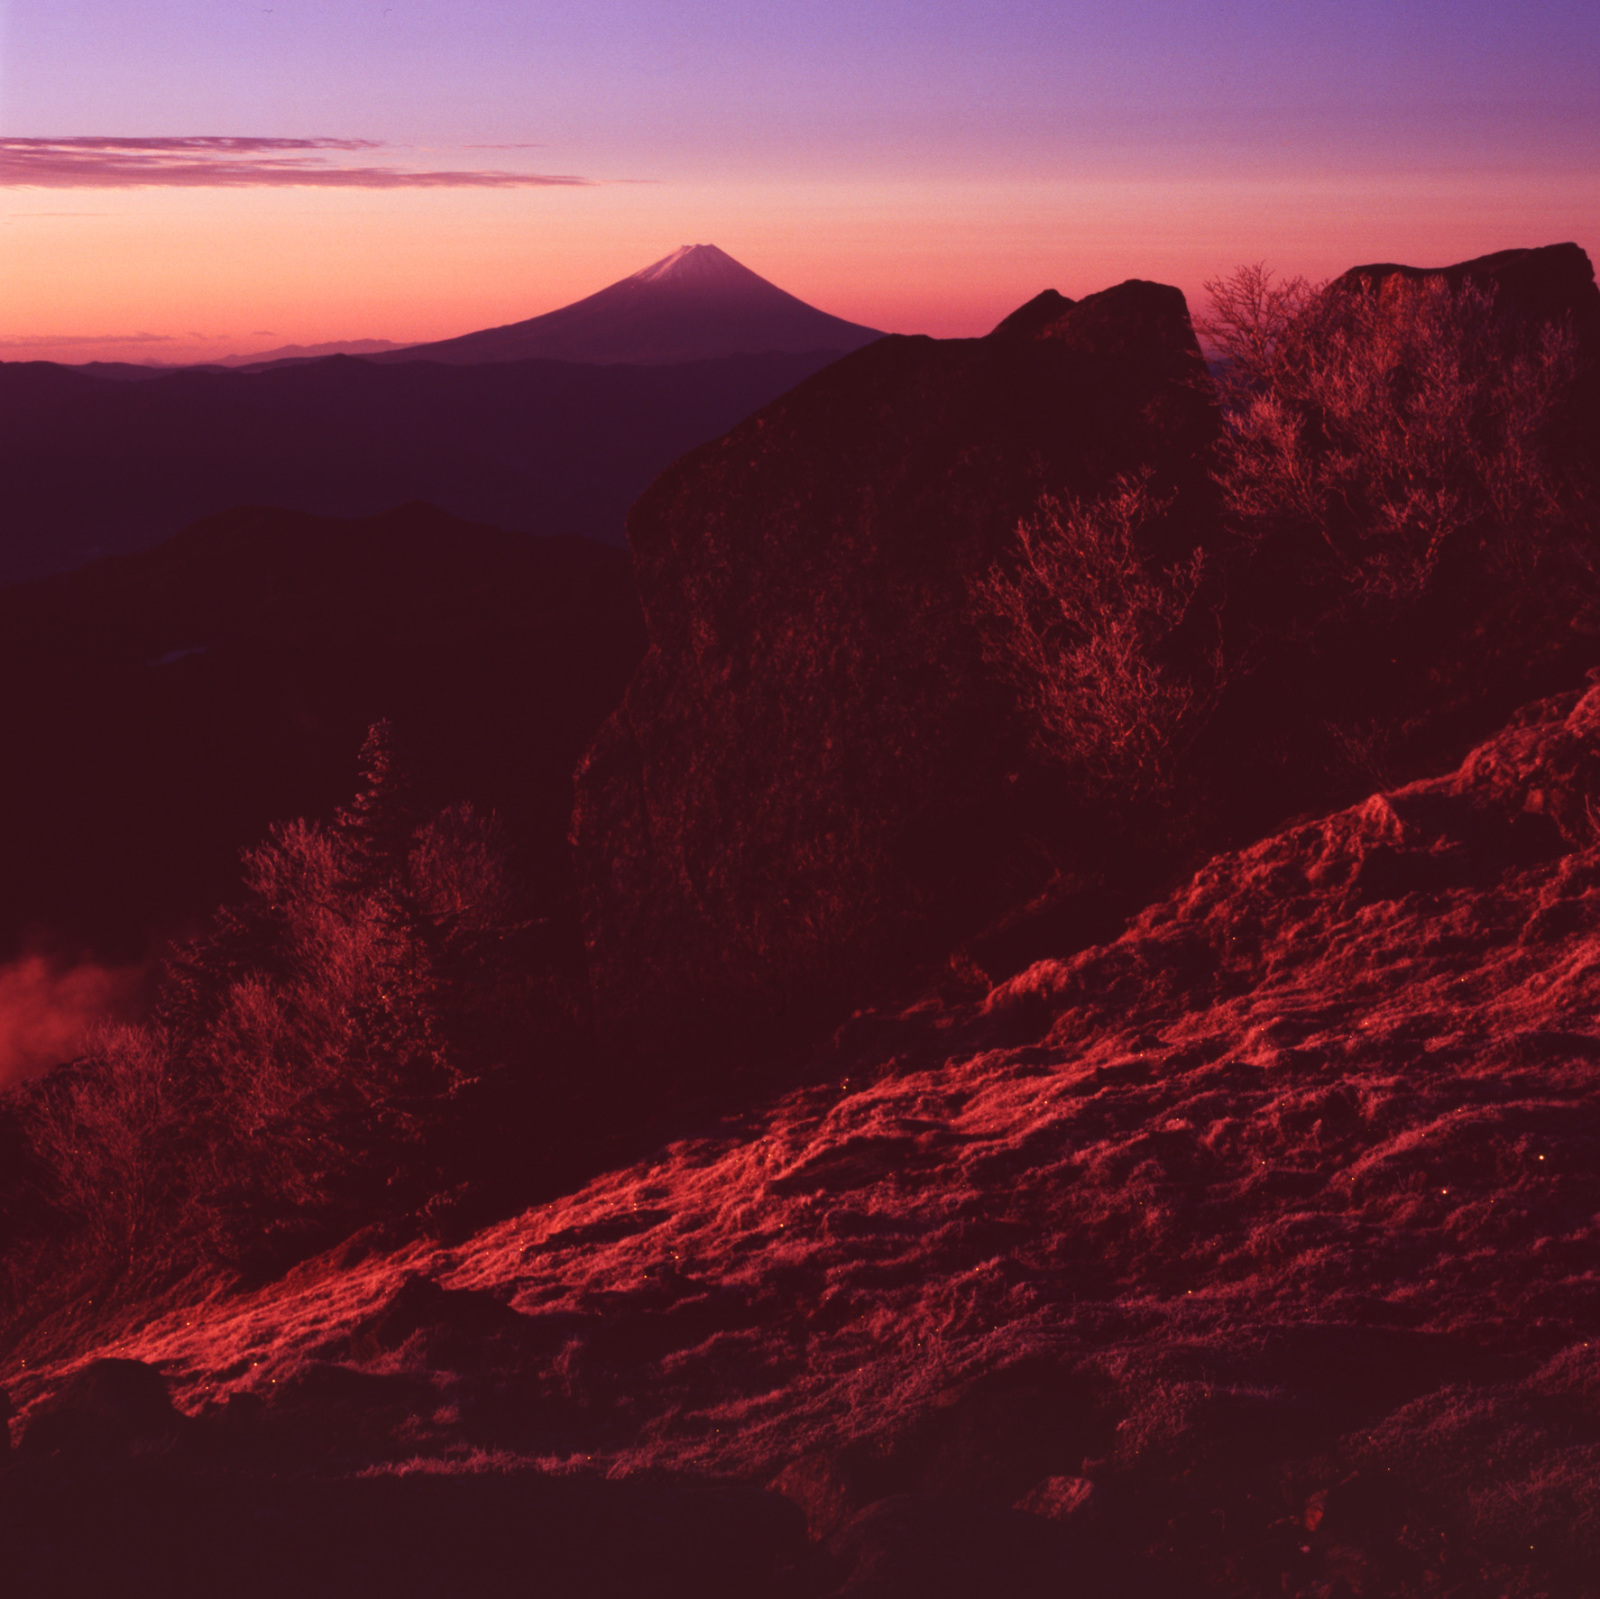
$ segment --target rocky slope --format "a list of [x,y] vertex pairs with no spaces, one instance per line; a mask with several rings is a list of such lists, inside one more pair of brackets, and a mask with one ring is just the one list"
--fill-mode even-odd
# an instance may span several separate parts
[[[1562,684],[1591,659],[1596,622],[1587,527],[1600,305],[1589,260],[1575,245],[1512,251],[1435,272],[1388,266],[1355,268],[1302,313],[1330,366],[1284,383],[1279,443],[1219,434],[1211,391],[1179,292],[1135,281],[1075,303],[1047,290],[977,341],[884,340],[845,359],[663,474],[631,512],[629,529],[651,648],[579,774],[573,833],[596,997],[611,1054],[682,1074],[795,1037],[947,959],[953,986],[1011,972],[1042,949],[1041,933],[1088,943],[1210,851],[1449,764],[1523,702]],[[1203,566],[1179,627],[1147,656],[1116,656],[1137,625],[1122,588],[1101,589],[1091,545],[1074,545],[1043,628],[1055,640],[1091,632],[1058,603],[1080,581],[1104,627],[1100,685],[1171,671],[1198,709],[1169,748],[1176,776],[1144,810],[1122,775],[1096,792],[1066,753],[1041,747],[1038,705],[1005,683],[972,586],[1018,568],[1016,526],[1045,502],[1089,501],[1143,474],[1168,508],[1135,541],[1139,579],[1172,595],[1197,551]],[[1456,355],[1407,353],[1458,390],[1418,399],[1394,367],[1400,327],[1357,333],[1365,284],[1399,275],[1493,288],[1469,301],[1476,328],[1434,332]],[[1551,321],[1577,335],[1543,392],[1532,354]],[[1412,581],[1373,575],[1383,541],[1431,551]],[[1369,472],[1388,498],[1369,507],[1325,486],[1342,471]],[[1497,523],[1514,480],[1527,490],[1524,512]],[[1111,725],[1159,725],[1113,702]],[[1242,523],[1239,503],[1274,507]]]
[[[1026,741],[987,671],[967,586],[993,564],[1042,493],[1092,496],[1147,466],[1177,502],[1164,533],[1177,556],[1206,536],[1204,454],[1216,426],[1200,355],[1179,291],[1136,281],[1005,324],[986,340],[885,339],[846,358],[662,475],[630,513],[629,533],[651,647],[579,774],[573,831],[597,1001],[614,1053],[728,1054],[837,1014],[1028,897],[1050,873],[1037,839],[1048,800],[1032,780]],[[1089,818],[1073,847],[1082,866],[1104,845],[1105,817]]]
[[[568,1592],[898,1596],[1029,1594],[1590,1596],[1600,1592],[1600,1111],[1600,961],[1600,688],[1535,704],[1447,777],[1402,788],[1217,859],[1109,944],[1037,965],[978,1000],[857,1016],[801,1087],[473,1238],[390,1250],[363,1239],[253,1294],[190,1293],[148,1320],[56,1331],[9,1362],[19,1451],[0,1488],[0,1560],[29,1593],[81,1592],[113,1570],[125,1592],[331,1593],[373,1579],[400,1593]],[[86,1367],[96,1356],[144,1362],[164,1376],[176,1414],[141,1367]]]

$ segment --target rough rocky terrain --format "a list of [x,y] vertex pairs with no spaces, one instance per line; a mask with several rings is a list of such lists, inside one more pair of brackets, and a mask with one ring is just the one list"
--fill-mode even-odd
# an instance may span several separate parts
[[0,1563],[19,1593],[78,1593],[111,1571],[125,1593],[657,1593],[892,1596],[1027,1594],[1585,1596],[1600,1593],[1600,1020],[1600,688],[1535,704],[1460,767],[1218,858],[1109,944],[1032,967],[979,999],[855,1017],[804,1081],[769,1103],[473,1237],[387,1249],[369,1236],[247,1295],[194,1289],[145,1322],[96,1326],[87,1306],[69,1358],[58,1326],[9,1365],[17,1452],[0,1481]]

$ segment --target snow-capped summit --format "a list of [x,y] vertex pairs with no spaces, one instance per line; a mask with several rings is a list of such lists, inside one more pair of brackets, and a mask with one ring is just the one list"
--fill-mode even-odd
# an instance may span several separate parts
[[781,295],[787,300],[794,299],[713,244],[689,244],[682,247],[634,274],[623,282],[666,286],[681,292],[738,295]]
[[690,244],[583,300],[526,321],[378,356],[385,362],[427,360],[455,364],[476,364],[538,358],[605,364],[662,364],[766,352],[850,351],[878,339],[881,332],[824,313],[775,286],[712,244]]

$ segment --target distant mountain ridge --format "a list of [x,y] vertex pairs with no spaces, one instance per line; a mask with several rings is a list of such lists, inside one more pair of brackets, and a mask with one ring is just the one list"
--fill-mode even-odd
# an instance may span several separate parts
[[262,351],[232,354],[199,364],[235,368],[242,368],[293,361],[315,360],[334,355],[369,356],[403,348],[397,341],[380,339],[335,340],[334,341],[308,345],[293,343]]
[[530,361],[451,366],[416,360],[387,366],[344,355],[249,370],[213,368],[172,371],[0,363],[0,479],[6,486],[0,521],[0,584],[67,569],[100,555],[146,547],[203,518],[242,505],[274,505],[319,515],[361,517],[420,499],[460,517],[520,533],[577,534],[620,545],[626,508],[662,469],[690,449],[718,436],[828,363],[829,352],[729,356],[715,361],[636,366]]
[[746,354],[832,352],[843,355],[883,337],[882,332],[823,313],[756,274],[712,244],[687,245],[638,272],[572,304],[522,322],[367,357],[380,362],[436,361],[451,364],[480,364],[537,358],[601,364],[665,364]]

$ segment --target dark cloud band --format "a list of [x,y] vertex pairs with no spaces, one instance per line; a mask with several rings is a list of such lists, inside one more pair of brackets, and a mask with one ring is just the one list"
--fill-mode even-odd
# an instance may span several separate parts
[[71,188],[287,186],[378,189],[451,187],[502,188],[586,186],[591,180],[582,177],[487,170],[418,170],[386,166],[337,164],[326,152],[356,152],[383,148],[376,141],[195,136],[168,138],[0,138],[0,187]]

